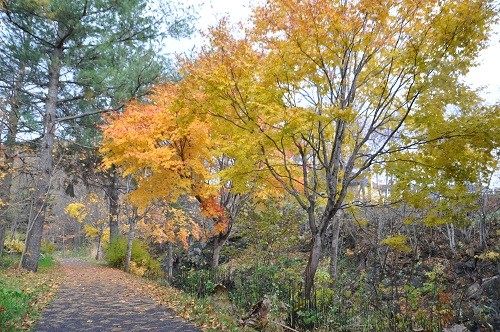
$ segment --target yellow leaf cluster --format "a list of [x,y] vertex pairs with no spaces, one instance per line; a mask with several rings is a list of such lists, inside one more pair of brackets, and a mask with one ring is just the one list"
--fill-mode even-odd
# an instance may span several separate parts
[[495,261],[500,261],[500,252],[493,251],[489,251],[480,255],[476,256],[478,259],[490,261],[497,262]]
[[192,218],[182,209],[170,207],[166,208],[159,208],[157,206],[149,212],[148,222],[142,221],[138,226],[146,236],[150,237],[155,243],[163,243],[168,242],[173,243],[178,240],[186,249],[189,245],[189,238],[200,239],[200,227],[196,221]]
[[96,238],[99,234],[99,230],[95,227],[85,224],[84,227],[85,235],[90,238]]
[[4,245],[7,249],[9,251],[17,253],[22,253],[24,249],[24,242],[14,238],[14,239],[5,241]]
[[67,205],[64,211],[69,216],[76,219],[78,222],[82,222],[86,217],[88,213],[84,204],[80,203],[76,202],[78,203],[71,203]]
[[407,252],[411,252],[411,248],[407,245],[407,237],[406,237],[402,235],[394,235],[388,237],[381,241],[381,245],[386,245],[393,249],[400,251]]
[[136,262],[132,261],[130,263],[130,272],[138,276],[143,276],[147,271],[147,266],[138,266]]

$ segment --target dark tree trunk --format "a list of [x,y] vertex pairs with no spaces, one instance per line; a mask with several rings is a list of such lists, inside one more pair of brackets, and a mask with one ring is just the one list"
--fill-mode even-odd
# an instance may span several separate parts
[[211,264],[211,268],[215,269],[218,268],[220,259],[220,253],[222,248],[226,242],[230,235],[234,221],[233,217],[229,217],[228,224],[227,228],[226,228],[225,232],[221,233],[220,233],[215,237],[214,241],[212,257]]
[[322,249],[322,239],[319,233],[312,238],[311,242],[311,246],[310,253],[308,261],[306,268],[304,272],[304,282],[303,295],[304,299],[311,300],[312,296],[312,287],[313,289],[315,275],[317,271],[321,257]]
[[132,215],[129,216],[129,224],[130,230],[129,230],[127,246],[126,252],[125,263],[125,270],[126,272],[130,272],[130,268],[132,255],[132,251],[133,243],[135,236],[135,227],[137,219],[137,208],[133,208]]
[[109,218],[110,238],[110,242],[112,242],[118,238],[119,234],[119,225],[118,221],[119,209],[119,175],[117,171],[115,166],[113,166],[110,171],[111,171],[111,182],[109,187],[107,191],[109,200]]
[[173,279],[173,264],[174,260],[173,253],[173,246],[171,242],[168,242],[167,245],[167,255],[168,253],[167,260],[167,276],[170,281]]
[[333,231],[331,244],[330,259],[329,274],[332,282],[336,282],[338,271],[338,259],[339,243],[341,224],[341,216],[334,218],[333,227]]
[[220,235],[214,240],[214,244],[211,262],[211,268],[215,269],[218,268],[219,264],[220,257],[220,253],[225,241],[221,240]]
[[[43,135],[39,152],[39,161],[38,165],[36,187],[30,219],[26,236],[25,246],[20,265],[25,269],[32,271],[37,271],[39,258],[43,227],[47,205],[48,196],[51,185],[51,180],[53,159],[52,150],[54,145],[55,135],[56,113],[58,98],[58,91],[60,82],[61,60],[63,54],[62,45],[52,51],[49,67],[49,73],[48,92],[45,104],[45,109]],[[59,33],[61,28],[59,25]]]
[[7,224],[5,223],[1,223],[0,226],[0,256],[2,255],[3,251],[4,244],[5,240],[5,235],[7,227]]
[[484,251],[485,250],[487,249],[487,240],[486,242],[487,237],[486,222],[486,218],[482,216],[480,216],[479,227],[479,241],[480,249]]
[[480,205],[479,226],[479,245],[481,250],[486,250],[487,248],[487,231],[486,224],[487,218],[486,207],[488,203],[488,194],[486,190],[485,192],[481,193]]

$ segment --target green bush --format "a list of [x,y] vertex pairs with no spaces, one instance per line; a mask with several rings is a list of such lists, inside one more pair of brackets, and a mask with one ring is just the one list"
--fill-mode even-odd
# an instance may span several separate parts
[[[144,273],[138,273],[142,275],[145,274],[149,276],[158,276],[161,272],[161,267],[159,262],[152,258],[148,251],[147,244],[139,240],[133,240],[131,261],[136,264],[132,264],[135,271],[143,271]],[[105,258],[109,265],[115,267],[123,269],[125,265],[125,261],[127,245],[128,240],[124,237],[119,237],[111,243],[108,246],[105,251]]]
[[28,303],[30,299],[27,295],[22,292],[19,288],[10,288],[0,283],[0,327],[4,327],[7,330],[14,330],[14,327],[10,325],[15,318],[24,316],[27,311]]
[[19,264],[19,263],[21,255],[19,254],[5,254],[1,256],[0,257],[0,268],[9,268],[20,265]]
[[127,239],[123,237],[119,237],[109,244],[105,250],[105,259],[111,267],[123,268],[124,266],[126,251],[127,243]]

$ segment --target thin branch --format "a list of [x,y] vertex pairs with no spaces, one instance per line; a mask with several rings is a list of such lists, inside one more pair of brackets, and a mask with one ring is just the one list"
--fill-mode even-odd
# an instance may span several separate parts
[[77,119],[93,115],[105,113],[118,111],[124,108],[124,105],[122,105],[118,107],[113,109],[109,109],[99,110],[82,114],[74,115],[70,116],[60,117],[56,118],[55,122],[61,122],[70,120]]

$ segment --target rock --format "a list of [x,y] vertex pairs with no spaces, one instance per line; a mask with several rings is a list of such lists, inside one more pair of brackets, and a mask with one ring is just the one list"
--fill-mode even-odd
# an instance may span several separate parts
[[475,283],[468,288],[466,292],[466,298],[462,310],[462,315],[465,320],[464,320],[470,331],[496,331],[494,332],[500,331],[500,274],[493,277],[484,279],[483,279],[481,283]]
[[493,277],[483,280],[482,286],[485,296],[494,301],[500,301],[500,275],[498,275]]
[[466,292],[467,299],[472,300],[479,300],[481,297],[483,293],[483,291],[481,286],[479,283],[475,283],[469,287]]
[[468,332],[469,330],[465,325],[461,324],[456,324],[454,325],[443,329],[443,332]]
[[476,264],[475,260],[471,259],[470,259],[466,261],[465,260],[464,267],[466,268],[470,270],[471,270],[475,269],[476,265]]
[[243,318],[239,321],[240,325],[245,326],[251,327],[257,329],[262,329],[266,327],[268,323],[268,315],[271,305],[270,299],[265,295],[262,300],[257,303],[253,306],[252,311],[249,315]]

